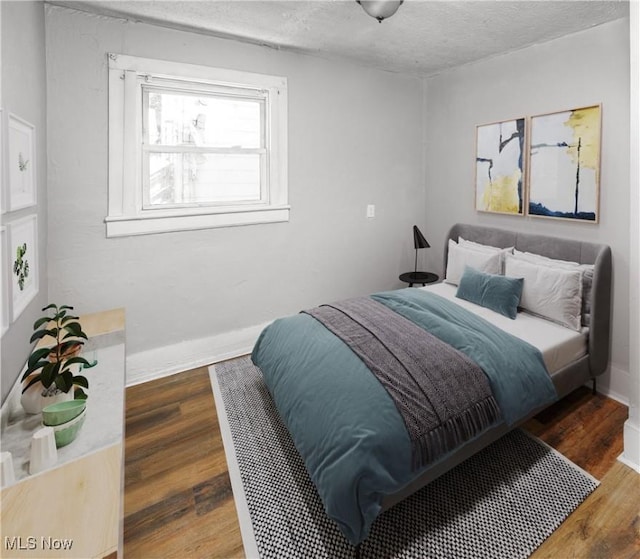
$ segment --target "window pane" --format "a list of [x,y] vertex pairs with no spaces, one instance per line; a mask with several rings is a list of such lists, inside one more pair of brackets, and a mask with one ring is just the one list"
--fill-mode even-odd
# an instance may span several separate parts
[[260,155],[256,154],[240,155],[210,154],[149,153],[147,162],[149,166],[149,204],[154,205],[163,205],[255,201],[261,198],[260,179]]
[[172,145],[206,147],[228,147],[259,148],[263,147],[262,137],[261,116],[264,104],[262,100],[224,98],[212,95],[165,92],[144,88],[144,93],[148,101],[147,124],[145,134],[145,141],[149,146],[158,145]]

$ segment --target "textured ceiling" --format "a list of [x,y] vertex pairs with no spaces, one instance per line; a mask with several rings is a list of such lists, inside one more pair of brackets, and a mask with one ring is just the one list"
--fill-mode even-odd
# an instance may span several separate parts
[[395,15],[381,23],[368,16],[354,0],[271,1],[265,0],[136,1],[91,0],[87,1],[50,1],[50,3],[92,12],[185,29],[328,57],[349,58],[359,63],[391,71],[422,75],[430,75],[449,68],[546,41],[626,16],[629,10],[628,1],[572,0],[568,1],[490,0],[478,1],[438,0],[406,0]]

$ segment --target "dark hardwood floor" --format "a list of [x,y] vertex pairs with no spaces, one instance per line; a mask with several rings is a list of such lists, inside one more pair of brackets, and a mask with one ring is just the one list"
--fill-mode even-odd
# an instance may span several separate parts
[[207,369],[201,368],[126,389],[126,402],[124,555],[128,558],[244,557],[238,522]]
[[[226,559],[244,557],[244,553],[207,368],[203,367],[128,388],[126,394],[125,486],[124,554],[126,558],[215,558]],[[628,559],[640,557],[640,475],[615,460],[622,451],[622,428],[627,415],[626,407],[601,395],[592,395],[588,388],[580,389],[527,423],[525,428],[552,446],[603,483],[534,554],[534,558],[577,558]]]

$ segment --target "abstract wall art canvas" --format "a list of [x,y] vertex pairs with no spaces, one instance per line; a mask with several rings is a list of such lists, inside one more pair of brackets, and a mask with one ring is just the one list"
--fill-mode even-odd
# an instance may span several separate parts
[[598,223],[599,214],[599,190],[601,131],[601,107],[596,105],[577,109],[532,117],[530,137],[529,190],[528,214],[534,216],[579,220],[585,222]]
[[37,249],[38,245],[37,216],[31,215],[16,221],[9,223],[9,258],[11,278],[11,296],[12,318],[14,322],[38,292],[38,264]]
[[503,213],[517,215],[524,215],[525,141],[525,118],[518,119],[477,126],[476,137],[476,169],[475,204],[478,211]]

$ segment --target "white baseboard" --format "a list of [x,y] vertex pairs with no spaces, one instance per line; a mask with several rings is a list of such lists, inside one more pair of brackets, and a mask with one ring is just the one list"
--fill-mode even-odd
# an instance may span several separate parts
[[126,385],[131,386],[170,375],[250,353],[260,333],[268,323],[222,334],[182,342],[168,346],[140,352],[127,356],[127,366]]
[[625,422],[623,431],[624,441],[624,450],[622,455],[618,459],[619,461],[640,473],[640,427],[629,419]]
[[[609,378],[609,382],[605,384],[600,376],[596,378],[596,389],[598,393],[613,399],[628,407],[629,405],[628,388],[630,385],[630,376],[629,372],[616,366],[617,365],[611,364]],[[588,386],[592,385],[590,381],[587,385]]]

